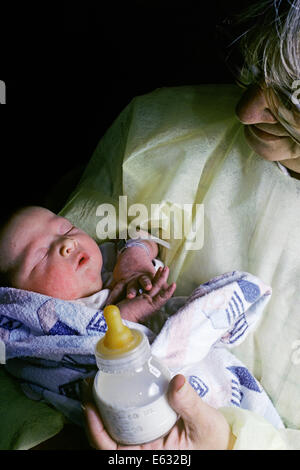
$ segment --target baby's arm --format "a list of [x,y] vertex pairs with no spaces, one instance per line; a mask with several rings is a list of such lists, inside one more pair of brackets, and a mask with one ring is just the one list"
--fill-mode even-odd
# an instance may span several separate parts
[[163,268],[159,268],[154,277],[152,283],[152,288],[148,291],[143,293],[132,299],[125,299],[117,304],[120,310],[123,319],[135,322],[143,322],[152,314],[159,310],[172,296],[176,288],[175,282],[170,285],[167,284],[167,280],[169,272],[168,266]]

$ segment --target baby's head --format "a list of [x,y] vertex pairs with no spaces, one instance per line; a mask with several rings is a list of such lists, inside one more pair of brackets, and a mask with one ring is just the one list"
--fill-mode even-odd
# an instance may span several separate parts
[[0,237],[0,271],[8,281],[6,285],[13,287],[32,291],[66,300],[73,300],[93,294],[102,288],[101,272],[102,264],[102,257],[101,252],[95,241],[83,231],[75,227],[65,218],[56,215],[47,209],[36,206],[31,206],[20,209],[12,215],[1,230]]

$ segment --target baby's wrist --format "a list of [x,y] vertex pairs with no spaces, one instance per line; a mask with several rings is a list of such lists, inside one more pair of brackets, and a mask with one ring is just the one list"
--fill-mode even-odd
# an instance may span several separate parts
[[144,250],[147,254],[150,259],[151,260],[155,258],[157,256],[158,252],[158,248],[156,243],[150,240],[140,239],[142,238],[136,238],[138,239],[120,240],[117,245],[118,251],[118,255],[122,254],[126,250],[130,249],[131,252],[133,247],[137,247],[136,248]]
[[117,305],[120,311],[121,319],[125,320],[138,323],[143,317],[143,315],[140,308],[138,310],[138,316],[136,313],[136,309],[133,308],[132,302],[134,302],[134,300],[124,300],[120,302]]

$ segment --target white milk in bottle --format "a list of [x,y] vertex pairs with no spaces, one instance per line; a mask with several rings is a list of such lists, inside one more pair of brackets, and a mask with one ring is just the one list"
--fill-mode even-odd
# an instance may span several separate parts
[[164,435],[170,430],[177,420],[177,415],[168,403],[166,394],[171,377],[168,370],[152,355],[147,337],[140,331],[136,329],[130,329],[123,324],[118,307],[111,305],[103,309],[108,328],[106,334],[97,344],[95,350],[95,356],[99,370],[94,380],[93,393],[103,421],[107,430],[113,439],[122,444],[129,445],[145,443],[156,439]]

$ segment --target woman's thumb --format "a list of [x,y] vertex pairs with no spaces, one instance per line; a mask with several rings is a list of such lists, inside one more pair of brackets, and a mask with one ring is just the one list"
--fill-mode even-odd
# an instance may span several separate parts
[[230,431],[228,423],[222,414],[217,410],[213,408],[203,401],[182,374],[174,376],[169,385],[168,394],[169,405],[180,415],[187,433],[190,437],[191,441],[201,446],[196,448],[227,449],[230,436]]
[[115,303],[119,301],[122,296],[124,296],[125,288],[126,285],[125,282],[121,281],[119,281],[109,288],[111,288],[111,291],[107,299],[106,304],[107,305]]
[[199,425],[202,419],[202,409],[205,405],[183,375],[179,374],[174,377],[173,378],[170,383],[168,393],[168,398],[170,405],[181,417],[185,423],[185,425],[194,429],[199,428]]

